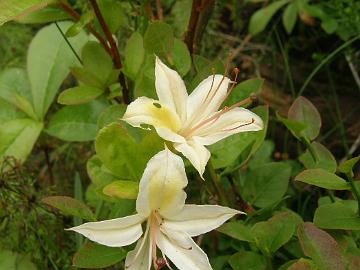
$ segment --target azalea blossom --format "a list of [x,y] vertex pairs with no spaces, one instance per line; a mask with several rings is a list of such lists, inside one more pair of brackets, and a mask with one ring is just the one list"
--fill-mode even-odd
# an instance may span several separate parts
[[[183,189],[188,183],[182,159],[166,149],[153,156],[148,163],[140,182],[138,196],[136,202],[136,208],[137,214],[125,217],[97,222],[90,222],[68,229],[79,233],[93,241],[107,246],[118,247],[129,245],[138,240],[135,249],[127,254],[125,265],[126,270],[150,270],[152,261],[156,270],[161,266],[161,261],[172,269],[167,259],[171,260],[175,266],[181,270],[205,270],[212,269],[207,256],[191,237],[197,236],[210,231],[218,227],[233,216],[242,212],[230,208],[213,205],[201,205],[185,204],[186,194]],[[146,228],[144,234],[141,225],[146,221]],[[157,254],[157,247],[163,253],[160,258]]]
[[233,134],[248,131],[257,131],[263,129],[263,123],[260,117],[246,109],[238,107],[241,103],[237,103],[232,106],[219,109],[222,104],[228,97],[233,87],[229,89],[229,85],[233,83],[230,79],[223,75],[215,74],[202,81],[194,90],[190,95],[188,95],[184,82],[178,73],[168,67],[156,56],[155,73],[155,84],[158,100],[145,97],[139,97],[129,105],[122,119],[135,127],[143,127],[144,124],[154,126],[159,136],[168,141],[173,142],[174,148],[181,153],[189,160],[202,176],[206,165],[210,157],[210,153],[205,146],[210,145]]

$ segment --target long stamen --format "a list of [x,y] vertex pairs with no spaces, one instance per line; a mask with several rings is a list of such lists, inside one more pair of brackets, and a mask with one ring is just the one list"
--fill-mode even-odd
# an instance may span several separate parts
[[151,227],[152,243],[151,242],[152,248],[152,257],[154,268],[157,270],[159,269],[159,267],[157,263],[157,257],[156,240],[155,233],[156,225],[155,221],[156,222],[153,215],[151,215]]
[[150,224],[150,222],[147,223],[146,231],[145,231],[143,239],[138,250],[133,259],[130,263],[130,264],[125,267],[127,268],[131,267],[138,257],[146,241],[147,236],[149,232]]
[[253,117],[252,120],[250,122],[242,124],[233,128],[228,129],[224,129],[221,131],[230,131],[235,130],[239,128],[253,124],[255,121],[255,120]]
[[162,251],[162,255],[166,265],[170,270],[174,270],[173,269],[170,265],[166,257]]
[[239,73],[240,72],[238,68],[234,68],[233,72],[235,73],[235,78],[232,85],[228,91],[226,97],[225,95],[224,101],[227,100],[227,99],[232,92],[236,85],[237,85],[237,81]]

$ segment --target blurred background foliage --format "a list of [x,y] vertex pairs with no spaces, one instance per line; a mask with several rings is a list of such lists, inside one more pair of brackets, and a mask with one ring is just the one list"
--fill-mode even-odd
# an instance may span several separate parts
[[[134,97],[141,95],[154,96],[153,73],[153,60],[150,55],[142,64],[141,71],[132,69],[134,64],[126,56],[140,53],[144,48],[136,48],[137,40],[144,39],[146,52],[155,52],[178,70],[188,83],[188,88],[192,90],[204,77],[211,73],[210,66],[222,74],[226,61],[240,68],[240,82],[255,78],[264,78],[264,83],[255,80],[244,88],[243,98],[258,89],[258,113],[268,119],[266,140],[262,139],[256,150],[243,147],[240,155],[231,160],[223,145],[213,145],[214,167],[223,171],[219,176],[228,180],[223,182],[225,190],[240,190],[233,195],[234,203],[249,213],[250,218],[241,223],[233,223],[219,230],[231,237],[215,232],[205,238],[203,243],[215,269],[335,269],[334,264],[320,263],[323,251],[313,247],[321,255],[312,257],[313,250],[305,245],[319,229],[309,225],[295,232],[295,227],[287,228],[286,224],[297,225],[302,221],[312,221],[318,206],[324,205],[335,198],[352,199],[352,195],[346,190],[335,191],[294,184],[293,178],[305,169],[324,167],[313,163],[310,153],[311,149],[327,162],[326,166],[334,174],[339,163],[359,154],[360,114],[360,42],[360,2],[356,0],[280,0],[276,1],[256,0],[203,0],[203,9],[196,29],[192,47],[185,48],[182,42],[187,32],[193,0],[136,1],[104,0],[100,5],[111,31],[116,37],[121,58],[125,60],[125,75]],[[51,125],[55,115],[68,101],[63,93],[42,116],[47,129],[40,135],[24,165],[9,156],[2,161],[0,175],[0,269],[73,269],[71,257],[85,243],[82,238],[65,232],[64,228],[81,223],[82,219],[59,215],[40,200],[50,195],[66,195],[87,203],[100,220],[125,215],[133,211],[134,201],[109,198],[99,201],[93,173],[104,161],[94,156],[95,149],[91,139],[70,139],[71,130],[59,131]],[[42,17],[40,12],[0,26],[0,71],[11,68],[25,68],[30,41],[41,28],[56,20],[70,19],[68,14],[58,10],[52,15]],[[305,96],[321,114],[321,130],[304,144],[295,127],[285,120],[292,105],[298,96]],[[336,269],[360,269],[360,220],[354,219],[355,228],[330,228],[331,239],[336,239],[347,264]],[[78,35],[90,21],[99,33],[104,36],[101,26],[90,11],[91,7],[88,0],[67,1],[81,16],[80,20],[64,33],[69,37]],[[193,180],[188,188],[190,200],[199,203],[220,202],[221,198],[212,195],[207,185]],[[162,55],[151,38],[160,32],[167,38],[166,31],[174,32],[176,50]],[[277,226],[286,226],[280,230],[292,232],[277,244],[267,246],[265,234],[269,228],[261,222],[273,222]],[[95,131],[118,118],[124,108],[112,107],[99,120],[94,116]],[[106,101],[121,98],[120,87],[110,79],[101,86],[108,90]],[[74,71],[61,86],[61,91],[75,86],[79,78]],[[275,187],[267,197],[258,198],[259,189],[268,182]],[[248,232],[250,223],[253,231],[259,238],[255,241]],[[354,166],[354,179],[359,179],[359,167]],[[114,261],[121,261],[125,255],[121,250]],[[314,115],[313,107],[301,104]],[[142,138],[144,134],[138,134],[130,129],[130,133]],[[168,24],[155,26],[159,20]],[[268,115],[262,104],[270,107]],[[108,270],[123,266],[121,262]],[[196,174],[190,170],[190,175],[196,180]],[[81,61],[86,57],[82,50]],[[113,177],[108,171],[105,177]],[[304,182],[311,184],[306,176]],[[313,260],[304,259],[304,254]],[[193,52],[192,60],[188,49]],[[134,36],[136,30],[140,35]],[[258,252],[254,246],[260,247]]]

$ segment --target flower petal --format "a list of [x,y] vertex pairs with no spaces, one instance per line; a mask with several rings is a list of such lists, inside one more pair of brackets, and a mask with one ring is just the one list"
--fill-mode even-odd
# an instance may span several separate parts
[[160,102],[164,104],[173,109],[178,115],[184,123],[186,119],[186,103],[188,95],[186,89],[184,82],[178,73],[168,67],[156,56],[155,73],[155,81],[156,91]]
[[194,136],[198,136],[199,142],[204,145],[210,145],[231,135],[236,134],[241,132],[254,131],[258,131],[263,129],[263,121],[259,116],[252,112],[246,109],[238,107],[231,110],[223,114],[217,119],[213,121],[194,132]]
[[212,230],[222,225],[226,221],[232,217],[237,214],[244,213],[237,210],[226,207],[215,205],[185,205],[182,211],[175,216],[169,219],[164,220],[162,224],[163,227],[168,230],[168,229],[185,232],[191,236],[197,236],[203,234]]
[[188,182],[185,171],[184,165],[182,159],[178,156],[174,154],[169,150],[165,149],[154,156],[149,161],[142,177],[140,181],[138,199],[137,197],[136,208],[138,213],[144,216],[148,216],[151,211],[157,211],[164,217],[169,217],[179,213],[185,204],[186,194],[183,190],[186,186]]
[[157,229],[156,240],[157,244],[159,248],[175,265],[178,269],[183,270],[213,270],[210,264],[207,256],[197,244],[192,240],[190,236],[185,233],[173,231],[168,231],[166,234]]
[[137,214],[130,216],[97,222],[91,222],[85,223],[79,226],[68,229],[79,233],[91,240],[106,246],[115,247],[119,247],[129,245],[135,242],[142,234],[142,229],[141,224],[145,219],[141,216]]
[[194,90],[189,96],[187,100],[187,124],[188,126],[191,122],[193,126],[200,121],[205,119],[214,112],[216,112],[225,99],[230,81],[230,79],[222,75],[216,74],[209,77],[201,82]]
[[127,109],[122,119],[131,125],[135,127],[139,127],[143,124],[153,125],[155,127],[159,127],[166,128],[174,132],[178,131],[181,127],[181,122],[179,118],[175,112],[170,108],[156,100],[145,97],[140,97],[128,105]]
[[150,270],[151,268],[152,258],[151,239],[151,235],[149,234],[139,239],[135,248],[135,249],[129,252],[126,257],[125,264],[125,269],[128,270]]
[[210,157],[210,152],[200,143],[199,142],[197,137],[193,137],[193,138],[185,143],[175,143],[174,145],[175,149],[183,154],[192,164],[199,173],[202,178],[203,178],[203,174],[205,170],[205,167]]

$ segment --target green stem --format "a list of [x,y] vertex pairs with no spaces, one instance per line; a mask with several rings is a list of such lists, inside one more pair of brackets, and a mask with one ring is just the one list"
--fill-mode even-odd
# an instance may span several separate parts
[[304,91],[312,79],[324,65],[328,62],[341,51],[360,38],[360,35],[357,36],[347,41],[339,47],[332,52],[325,58],[321,61],[319,65],[314,69],[305,81],[300,90],[298,94],[298,96],[301,96]]
[[315,162],[316,164],[319,160],[319,158],[313,146],[306,138],[302,138],[301,140],[306,146]]
[[216,172],[211,162],[211,160],[209,160],[208,165],[207,167],[210,175],[211,180],[220,199],[223,205],[229,206],[229,203],[225,194],[222,188],[221,187],[221,179],[219,175]]
[[356,186],[354,182],[354,178],[353,177],[351,174],[347,174],[347,178],[350,184],[351,188],[351,189],[357,200],[358,204],[358,214],[360,217],[360,193]]
[[55,22],[55,24],[60,33],[73,53],[77,59],[80,63],[82,65],[83,63],[81,59],[71,44],[58,24],[58,22]]

